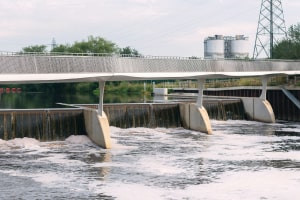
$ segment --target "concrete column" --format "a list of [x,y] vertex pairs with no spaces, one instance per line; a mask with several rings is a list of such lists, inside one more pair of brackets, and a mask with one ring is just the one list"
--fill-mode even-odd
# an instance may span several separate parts
[[202,108],[203,104],[203,93],[205,81],[205,79],[198,79],[198,96],[196,104],[199,108]]
[[242,98],[243,106],[244,104],[245,111],[248,117],[253,120],[269,123],[274,123],[275,121],[275,116],[271,105],[267,100],[267,87],[268,77],[265,76],[261,78],[262,82],[262,92],[260,97],[258,98],[250,98],[248,97]]
[[104,94],[105,82],[103,81],[99,81],[99,93],[100,91],[99,98],[98,112],[99,116],[101,116],[102,118],[103,114],[103,100]]
[[198,92],[198,96],[196,104],[192,103],[193,104],[180,104],[180,113],[181,119],[183,123],[184,128],[190,129],[202,132],[209,134],[213,133],[212,132],[210,120],[208,114],[206,110],[203,106],[203,92],[205,81],[205,79],[199,79],[198,82],[198,87],[199,91]]
[[86,130],[89,137],[93,142],[101,147],[106,149],[110,149],[111,147],[110,129],[108,120],[104,112],[102,116],[98,114],[97,110],[93,109],[85,108],[84,111],[84,117]]
[[266,100],[261,99],[263,98],[259,98],[241,97],[242,100],[246,114],[247,114],[248,118],[253,120],[268,123],[275,123],[275,117],[271,104]]
[[106,149],[110,149],[111,148],[111,144],[110,131],[108,119],[103,110],[103,101],[105,82],[103,81],[99,81],[99,91],[100,89],[99,100],[98,111],[94,109],[85,108],[84,111],[84,117],[86,130],[89,137],[93,142],[101,147]]
[[264,100],[268,99],[266,98],[267,94],[266,96],[267,92],[267,87],[268,77],[264,76],[261,80],[262,80],[262,92],[260,98]]

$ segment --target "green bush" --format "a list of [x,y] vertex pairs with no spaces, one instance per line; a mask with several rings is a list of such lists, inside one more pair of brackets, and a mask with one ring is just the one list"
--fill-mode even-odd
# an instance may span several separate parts
[[[150,94],[152,91],[152,86],[151,84],[147,84],[146,87],[146,91],[144,91],[144,82],[132,82],[124,81],[120,82],[111,82],[105,85],[105,93],[112,93],[131,94]],[[98,88],[93,91],[95,95],[99,95],[99,90]]]

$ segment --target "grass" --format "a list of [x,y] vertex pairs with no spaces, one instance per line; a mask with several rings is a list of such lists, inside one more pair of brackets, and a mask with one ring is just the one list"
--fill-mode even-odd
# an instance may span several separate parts
[[[229,87],[250,86],[260,86],[262,85],[261,80],[260,78],[238,78],[234,79],[212,79],[207,81],[205,85],[205,88],[218,88]],[[167,83],[161,83],[156,85],[156,87],[180,88],[198,88],[197,81],[193,80],[193,81],[189,80],[187,81],[175,81],[171,83],[165,82]],[[268,84],[268,86],[278,86],[287,85],[299,87],[300,85],[300,80],[296,82],[295,84],[293,80],[287,81],[287,76],[276,76],[278,77],[273,77],[269,79]]]

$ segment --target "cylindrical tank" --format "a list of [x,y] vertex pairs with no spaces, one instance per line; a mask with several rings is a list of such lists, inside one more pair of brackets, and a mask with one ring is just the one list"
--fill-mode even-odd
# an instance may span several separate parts
[[235,40],[231,40],[231,54],[233,58],[245,58],[249,56],[248,47],[248,42],[247,38],[240,36],[236,36],[236,38]]
[[205,48],[205,54],[207,58],[214,58],[212,59],[219,58],[224,58],[224,41],[222,37],[216,37],[214,38],[209,38],[204,42],[206,43]]

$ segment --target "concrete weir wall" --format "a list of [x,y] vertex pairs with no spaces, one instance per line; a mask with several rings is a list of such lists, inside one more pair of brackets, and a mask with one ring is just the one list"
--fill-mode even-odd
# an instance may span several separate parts
[[25,137],[34,138],[41,141],[52,141],[63,140],[72,135],[86,135],[86,131],[84,122],[84,118],[82,109],[74,108],[63,109],[59,108],[60,109],[0,109],[0,139],[9,140],[17,138],[21,138]]
[[275,117],[271,104],[266,100],[264,100],[260,98],[243,97],[241,98],[244,106],[245,111],[247,115],[250,119],[262,122],[271,123],[275,123]]
[[101,147],[106,149],[110,149],[111,147],[110,129],[108,120],[104,112],[103,112],[101,117],[98,113],[97,110],[93,109],[85,108],[84,111],[84,117],[86,130],[89,137],[93,142]]
[[183,103],[179,105],[180,107],[180,116],[183,123],[183,127],[187,129],[190,129],[202,132],[209,134],[213,133],[212,132],[210,120],[208,114],[206,110],[202,105],[202,107],[198,107],[196,104],[192,103]]

